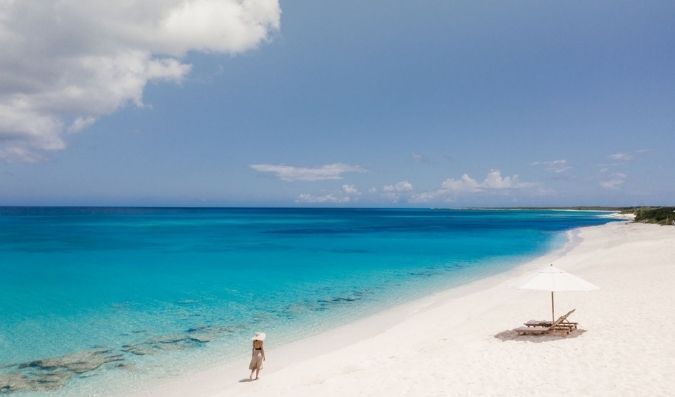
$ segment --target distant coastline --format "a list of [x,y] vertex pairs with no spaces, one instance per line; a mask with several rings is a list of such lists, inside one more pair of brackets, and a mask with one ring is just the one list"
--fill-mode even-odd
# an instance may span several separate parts
[[[675,206],[641,206],[619,207],[591,206],[574,206],[572,207],[515,207],[493,208],[491,209],[514,210],[547,210],[570,211],[583,211],[610,212],[633,217],[634,222],[645,223],[650,223],[664,225],[675,225]],[[481,208],[488,211],[491,208]]]

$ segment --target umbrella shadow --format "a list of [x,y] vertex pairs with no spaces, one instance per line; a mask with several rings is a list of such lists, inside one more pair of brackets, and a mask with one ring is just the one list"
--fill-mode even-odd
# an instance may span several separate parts
[[494,335],[494,338],[501,340],[503,342],[510,341],[539,343],[546,342],[576,338],[582,335],[587,331],[583,329],[578,329],[567,335],[554,333],[539,335],[519,335],[515,330],[505,330]]

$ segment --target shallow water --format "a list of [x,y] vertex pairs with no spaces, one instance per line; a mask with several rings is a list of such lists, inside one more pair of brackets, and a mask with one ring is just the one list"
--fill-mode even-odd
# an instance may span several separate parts
[[562,232],[581,226],[595,225],[612,221],[599,212],[504,210],[338,209],[168,209],[129,208],[0,208],[0,391],[23,390],[20,394],[55,395],[105,394],[110,388],[123,389],[150,378],[179,373],[195,362],[205,365],[247,351],[249,335],[263,329],[277,342],[293,340],[434,290],[504,270],[563,242]]

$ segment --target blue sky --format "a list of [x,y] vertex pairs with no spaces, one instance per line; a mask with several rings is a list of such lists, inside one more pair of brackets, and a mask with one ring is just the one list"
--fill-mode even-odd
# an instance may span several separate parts
[[[256,25],[217,31],[235,19],[213,20],[213,32],[185,25],[196,19],[191,13],[179,30],[148,31],[132,39],[94,23],[72,31],[40,36],[55,54],[34,51],[15,44],[17,59],[55,66],[47,71],[15,66],[12,55],[0,55],[2,72],[17,79],[0,81],[0,126],[0,204],[11,205],[397,206],[627,205],[675,204],[675,3],[664,1],[527,2],[343,1],[336,2],[252,0]],[[20,13],[27,17],[2,28],[28,35],[42,29],[55,14],[88,16],[88,20],[112,18],[110,10],[96,8],[44,10],[38,1],[36,8]],[[139,24],[183,14],[158,7],[128,11]],[[30,107],[17,107],[17,98],[28,98]],[[28,115],[25,120],[12,121],[18,110]],[[46,90],[53,80],[68,82]],[[227,15],[229,8],[204,14]],[[75,63],[83,72],[69,73]],[[50,43],[54,36],[66,38]]]

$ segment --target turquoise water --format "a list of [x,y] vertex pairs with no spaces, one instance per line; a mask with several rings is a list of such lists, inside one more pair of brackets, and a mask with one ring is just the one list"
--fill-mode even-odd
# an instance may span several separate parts
[[509,268],[516,263],[562,243],[563,232],[576,227],[607,223],[606,213],[539,210],[312,209],[159,209],[137,208],[0,208],[0,393],[18,390],[17,394],[60,395],[105,394],[113,378],[117,386],[182,372],[187,359],[204,365],[246,352],[250,335],[264,329],[276,343],[292,340],[416,296]]

